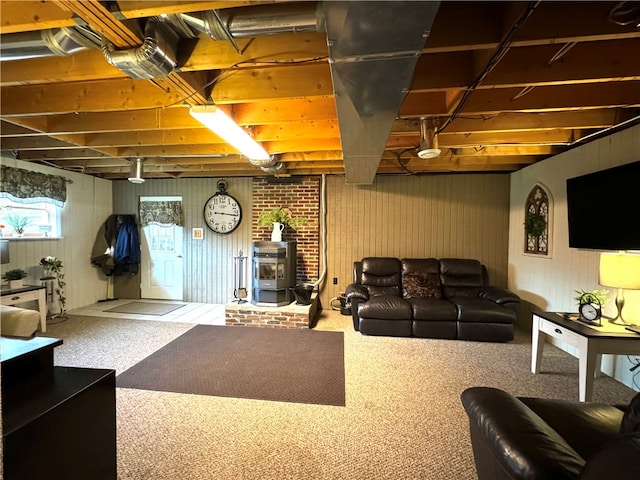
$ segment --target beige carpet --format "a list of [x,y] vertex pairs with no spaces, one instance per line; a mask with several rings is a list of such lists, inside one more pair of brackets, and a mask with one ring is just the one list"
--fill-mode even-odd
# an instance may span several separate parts
[[[350,319],[330,310],[321,315],[316,329],[344,331],[346,407],[339,407],[239,399],[125,389],[117,389],[119,480],[295,479],[442,479],[463,480],[476,478],[466,419],[459,397],[466,387],[478,385],[494,386],[521,395],[576,399],[578,390],[577,360],[559,349],[547,345],[542,362],[542,375],[530,374],[530,338],[523,332],[510,345],[456,341],[362,336],[352,330]],[[104,319],[97,317],[72,317],[66,322],[51,326],[46,335],[63,337],[64,344],[56,350],[56,364],[115,368],[119,374],[194,326],[167,322]],[[595,379],[594,401],[627,403],[635,392],[606,376]]]
[[185,304],[165,303],[133,301],[104,311],[106,312],[135,314],[152,315],[161,316],[174,311],[185,306]]

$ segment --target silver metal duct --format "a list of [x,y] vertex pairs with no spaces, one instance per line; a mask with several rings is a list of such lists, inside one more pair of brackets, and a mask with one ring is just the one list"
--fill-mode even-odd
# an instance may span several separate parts
[[257,6],[226,9],[215,12],[211,11],[177,14],[185,23],[194,29],[207,35],[214,40],[229,40],[229,34],[236,38],[290,32],[317,31],[318,16],[316,12],[318,8],[316,2],[301,2],[301,3],[261,5]]
[[421,136],[420,145],[417,151],[418,158],[427,159],[434,158],[440,155],[441,151],[438,146],[438,139],[436,133],[436,129],[435,122],[431,119],[422,119],[420,124],[421,130]]
[[268,160],[253,159],[249,158],[248,159],[251,164],[255,166],[259,167],[263,169],[268,168],[275,166],[278,162],[275,156],[271,156]]
[[101,41],[100,36],[89,29],[84,27],[65,27],[45,30],[7,34],[1,35],[0,50],[0,61],[19,60],[29,58],[72,55],[88,48],[99,48]]
[[138,157],[130,161],[130,173],[128,179],[129,182],[136,184],[144,183],[146,181],[143,177],[144,170],[143,165],[145,159]]
[[274,166],[268,167],[261,167],[263,171],[267,173],[276,174],[284,173],[287,171],[286,164],[282,162],[278,162],[273,165]]
[[111,44],[103,46],[102,51],[108,63],[119,69],[134,79],[145,79],[162,78],[173,72],[177,65],[177,48],[178,38],[174,31],[157,21],[149,19],[145,27],[145,41],[140,47],[119,51],[115,50]]
[[410,87],[415,67],[431,29],[439,5],[438,1],[324,1],[323,10],[333,84],[339,122],[347,184],[372,184],[388,138],[405,96]]

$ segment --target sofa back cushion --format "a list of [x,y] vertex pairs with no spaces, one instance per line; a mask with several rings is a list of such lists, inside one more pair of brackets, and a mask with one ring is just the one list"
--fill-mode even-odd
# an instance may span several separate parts
[[362,270],[361,277],[359,282],[367,288],[370,296],[383,295],[390,295],[401,296],[401,267],[399,259],[388,257],[368,257],[362,259]]
[[443,294],[445,298],[460,296],[467,297],[477,297],[484,285],[483,265],[477,260],[473,259],[465,259],[445,258],[440,260],[440,279],[443,290]]
[[433,258],[426,259],[401,259],[402,271],[402,293],[404,298],[442,298],[442,293],[439,274],[439,264],[437,260]]

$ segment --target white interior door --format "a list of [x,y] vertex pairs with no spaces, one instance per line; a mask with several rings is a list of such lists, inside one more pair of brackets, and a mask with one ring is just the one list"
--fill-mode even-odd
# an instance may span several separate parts
[[[141,251],[141,298],[175,300],[183,300],[183,227],[175,225],[163,225],[151,224],[143,227]],[[181,197],[143,197],[140,201],[170,201],[181,200]]]

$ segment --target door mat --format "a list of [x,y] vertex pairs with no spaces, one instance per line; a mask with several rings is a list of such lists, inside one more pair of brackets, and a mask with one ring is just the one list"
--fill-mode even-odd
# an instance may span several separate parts
[[116,380],[117,387],[202,395],[338,406],[345,406],[344,336],[342,332],[317,331],[306,329],[277,329],[250,327],[198,325],[118,376]]
[[174,311],[185,306],[185,304],[165,303],[155,303],[134,301],[103,311],[107,312],[152,315],[161,316]]

